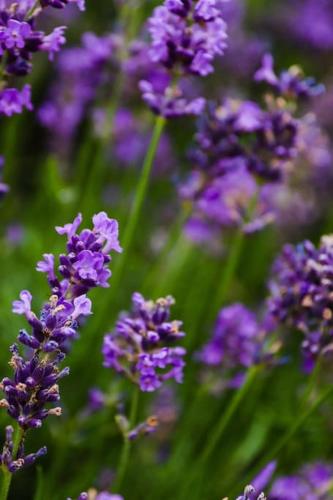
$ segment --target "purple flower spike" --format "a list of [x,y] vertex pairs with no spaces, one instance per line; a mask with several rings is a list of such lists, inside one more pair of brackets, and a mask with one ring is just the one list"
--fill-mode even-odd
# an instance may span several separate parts
[[198,360],[206,366],[204,374],[211,383],[213,392],[217,392],[226,387],[237,388],[243,383],[246,370],[250,367],[260,362],[264,359],[263,351],[265,338],[265,334],[253,313],[241,304],[237,303],[221,309],[218,316],[213,334],[212,339],[208,341],[196,356]]
[[300,331],[305,335],[302,345],[305,367],[306,371],[311,371],[318,356],[328,354],[332,349],[333,315],[333,281],[332,276],[333,254],[333,236],[323,236],[318,249],[309,240],[295,246],[286,245],[274,265],[269,285],[270,295],[268,302],[269,314],[277,324],[287,325]]
[[6,440],[1,454],[0,455],[0,464],[6,466],[8,470],[12,473],[16,472],[24,467],[32,464],[39,458],[43,456],[47,453],[47,448],[43,447],[36,452],[31,454],[25,455],[24,443],[20,446],[14,457],[13,453],[14,445],[13,440],[13,436],[14,430],[12,426],[6,426]]
[[[0,407],[6,408],[9,415],[16,420],[24,434],[16,457],[12,457],[12,428],[7,428],[7,439],[3,449],[1,463],[7,467],[9,471],[14,472],[26,465],[30,465],[38,458],[46,453],[46,448],[41,448],[37,453],[24,455],[24,437],[27,430],[41,427],[44,420],[51,415],[60,416],[62,411],[60,406],[59,381],[70,372],[68,368],[60,369],[59,365],[62,363],[71,344],[78,336],[77,330],[81,319],[91,314],[92,304],[86,293],[92,288],[98,286],[106,286],[106,280],[110,275],[108,268],[111,258],[109,251],[115,249],[120,252],[118,238],[118,225],[103,212],[94,217],[95,225],[93,230],[85,229],[77,234],[78,228],[82,221],[82,216],[78,216],[73,223],[57,229],[58,233],[67,235],[67,246],[68,254],[61,255],[58,270],[64,277],[61,281],[55,272],[55,258],[53,254],[44,254],[44,260],[37,263],[37,270],[47,275],[52,294],[48,302],[44,303],[39,317],[31,310],[32,296],[26,289],[20,293],[20,300],[13,301],[13,312],[25,316],[31,329],[30,333],[22,328],[18,336],[18,342],[29,349],[26,357],[21,356],[16,343],[10,348],[12,356],[9,364],[13,368],[14,374],[12,378],[6,377],[2,380],[0,387],[6,397],[0,401]],[[85,258],[89,253],[89,259]]]
[[110,219],[105,212],[101,212],[93,217],[94,228],[91,230],[86,229],[77,234],[77,232],[82,222],[82,217],[80,213],[73,222],[62,227],[58,226],[55,228],[59,235],[67,235],[67,246],[68,254],[60,255],[60,266],[57,268],[64,279],[61,281],[54,277],[52,271],[52,258],[44,255],[44,262],[38,262],[38,271],[46,272],[50,284],[55,294],[62,293],[68,286],[70,282],[74,283],[72,292],[75,296],[84,294],[89,290],[97,286],[108,287],[108,283],[111,273],[107,267],[111,259],[110,251],[122,252],[118,239],[118,223],[114,219]]
[[25,85],[21,91],[14,88],[7,88],[1,91],[0,92],[0,113],[7,116],[11,116],[14,114],[20,114],[23,110],[25,108],[32,111],[31,94],[31,88],[29,85]]
[[185,73],[205,76],[213,71],[212,63],[215,57],[223,54],[226,44],[226,25],[223,20],[220,5],[214,0],[186,1],[182,0],[176,1],[166,0],[162,6],[157,7],[149,21],[149,30],[152,40],[150,55],[153,61],[161,63],[169,70],[177,66]]
[[32,59],[34,54],[39,51],[49,52],[49,60],[53,60],[55,55],[66,41],[64,35],[65,27],[61,26],[54,29],[52,33],[48,34],[36,29],[36,22],[43,9],[47,7],[62,8],[70,2],[77,3],[80,9],[84,10],[84,0],[41,0],[37,2],[30,0],[19,1],[21,2],[5,1],[0,4],[0,54],[2,61],[1,79],[3,84],[0,94],[0,114],[8,116],[18,113],[22,113],[24,109],[32,110],[30,86],[25,85],[21,91],[15,88],[6,88],[8,77],[14,76],[23,77],[32,72]]
[[182,322],[170,320],[170,308],[174,303],[174,299],[170,296],[153,301],[146,301],[140,293],[134,293],[132,297],[132,312],[121,314],[115,328],[114,333],[105,334],[103,348],[104,366],[123,374],[139,386],[143,392],[153,392],[162,386],[163,382],[171,378],[177,382],[181,383],[185,363],[183,359],[186,353],[185,349],[172,346],[185,335],[181,330]]
[[167,76],[162,87],[160,81],[145,78],[140,81],[140,88],[144,100],[154,113],[170,118],[188,115],[198,115],[202,112],[206,101],[201,97],[188,99],[183,92],[181,79],[192,75],[205,77],[214,71],[213,63],[218,56],[222,56],[226,47],[226,25],[223,19],[223,9],[219,0],[165,0],[162,6],[156,7],[148,23],[148,29],[151,36],[151,45],[148,53],[152,62],[162,66]]

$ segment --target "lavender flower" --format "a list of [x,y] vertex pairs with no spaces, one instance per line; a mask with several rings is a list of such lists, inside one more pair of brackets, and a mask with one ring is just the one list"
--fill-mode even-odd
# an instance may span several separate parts
[[140,387],[142,391],[149,392],[154,391],[160,387],[164,381],[173,378],[178,383],[182,382],[184,362],[185,349],[177,346],[173,347],[174,343],[185,335],[180,329],[182,324],[179,320],[170,321],[170,308],[174,303],[174,299],[170,296],[153,301],[146,301],[140,293],[134,293],[132,297],[132,312],[120,315],[114,333],[105,334],[103,348],[104,366],[124,375]]
[[234,99],[226,99],[221,103],[211,103],[198,122],[198,128],[195,138],[195,145],[190,153],[190,159],[195,166],[188,178],[180,187],[180,194],[182,198],[193,203],[193,214],[188,223],[188,234],[192,234],[194,229],[195,238],[198,239],[198,228],[201,227],[202,239],[229,227],[241,227],[246,232],[256,231],[275,220],[278,215],[277,203],[268,193],[280,193],[286,184],[293,185],[292,177],[299,177],[297,169],[304,157],[309,157],[306,137],[309,119],[307,115],[298,117],[296,111],[298,102],[301,98],[316,95],[320,89],[312,79],[304,79],[299,70],[292,68],[281,73],[280,78],[274,74],[272,56],[265,56],[264,65],[256,74],[256,80],[263,80],[273,88],[275,93],[264,94],[264,105],[253,101],[242,101]]
[[142,96],[146,104],[151,108],[154,113],[162,115],[167,118],[175,118],[188,115],[199,115],[202,113],[205,106],[205,99],[201,97],[191,100],[184,97],[184,94],[179,86],[171,86],[167,85],[162,91],[157,91],[153,84],[148,81],[142,80],[140,83],[140,89],[142,93]]
[[90,413],[94,413],[99,411],[105,407],[106,403],[106,395],[98,388],[94,387],[89,390],[88,397],[88,410]]
[[332,483],[333,468],[331,464],[317,463],[304,466],[297,474],[279,478],[275,480],[270,490],[269,499],[274,500],[297,500],[301,498],[305,500],[329,500]]
[[263,350],[265,338],[264,330],[260,327],[254,314],[241,304],[237,303],[221,309],[218,316],[212,338],[207,342],[195,357],[209,369],[204,372],[214,391],[219,393],[219,389],[224,386],[231,387],[239,387],[243,382],[247,369],[263,360]]
[[[40,50],[48,53],[51,61],[65,42],[64,32],[65,26],[56,27],[53,32],[47,35],[42,31],[36,29],[36,20],[43,9],[49,6],[57,8],[65,7],[69,0],[42,1],[38,3],[28,0],[18,3],[9,0],[0,2],[0,57],[2,65],[1,78],[2,82],[0,94],[0,113],[9,116],[15,113],[20,113],[25,109],[33,109],[30,98],[31,90],[30,85],[25,85],[21,91],[7,86],[8,80],[13,76],[25,76],[32,71],[32,55]],[[83,0],[73,0],[81,9],[85,8]]]
[[14,430],[12,426],[6,426],[6,438],[4,446],[1,454],[0,455],[0,463],[4,466],[12,473],[16,472],[25,466],[31,465],[39,458],[43,456],[47,453],[46,447],[40,448],[36,453],[32,453],[27,455],[25,453],[24,441],[22,441],[20,446],[17,452],[14,457],[14,447],[13,438]]
[[130,430],[127,434],[127,438],[132,441],[137,439],[142,436],[146,436],[156,432],[157,428],[158,428],[159,422],[158,418],[156,416],[152,415],[153,416],[148,417],[145,421],[139,424],[134,428]]
[[180,72],[205,76],[213,72],[212,62],[217,55],[222,55],[226,46],[226,25],[221,16],[221,9],[218,2],[214,0],[187,1],[181,0],[166,0],[162,6],[156,7],[149,21],[149,31],[152,39],[150,53],[151,58],[154,62],[158,62],[171,70],[175,68]]
[[[302,500],[329,500],[332,483],[332,479],[333,469],[332,465],[320,462],[315,463],[303,466],[298,472],[291,475],[279,477],[273,481],[269,489],[269,500],[298,500],[302,497]],[[273,462],[266,466],[253,483],[258,490],[265,486],[267,492],[268,485],[271,481],[271,477],[277,464]]]
[[22,113],[23,109],[32,110],[31,95],[31,89],[30,85],[26,85],[20,90],[13,88],[7,88],[1,91],[0,92],[0,113],[9,117],[14,114],[18,114]]
[[262,66],[255,74],[254,79],[258,82],[264,82],[268,84],[280,95],[286,98],[305,98],[320,95],[324,90],[324,86],[321,84],[317,84],[314,78],[305,78],[303,74],[302,70],[299,66],[295,65],[284,71],[278,76],[274,73],[274,61],[271,54],[266,54],[262,60]]
[[318,356],[328,353],[332,349],[333,305],[332,299],[333,293],[332,269],[333,249],[333,240],[331,236],[323,236],[318,249],[311,242],[306,241],[296,246],[286,245],[274,265],[271,279],[269,283],[270,295],[268,302],[269,313],[277,323],[295,328],[304,334],[302,345],[306,371],[311,371]]
[[[60,400],[58,381],[69,373],[69,368],[60,369],[59,365],[63,360],[70,344],[77,336],[77,330],[81,319],[91,314],[91,302],[85,295],[92,288],[98,286],[108,286],[107,280],[111,273],[107,268],[111,258],[109,254],[112,250],[121,251],[118,240],[118,227],[116,221],[109,218],[103,211],[93,217],[93,230],[84,229],[80,234],[76,234],[82,219],[81,215],[77,216],[73,223],[57,228],[57,233],[67,235],[67,255],[60,255],[58,271],[64,277],[60,281],[55,272],[55,257],[51,254],[44,254],[44,260],[37,263],[37,270],[46,273],[52,293],[50,300],[43,305],[39,318],[31,309],[32,295],[26,289],[20,293],[20,299],[13,302],[13,313],[24,315],[32,331],[21,330],[18,336],[18,341],[30,350],[30,354],[26,358],[20,355],[17,343],[10,348],[12,354],[10,365],[15,372],[12,378],[5,377],[0,384],[5,396],[0,405],[7,409],[8,414],[18,422],[23,434],[21,445],[15,457],[9,456],[13,450],[11,446],[11,439],[7,439],[9,444],[5,444],[3,461],[9,468],[12,461],[16,463],[21,458],[21,466],[31,463],[32,459],[24,458],[24,436],[28,429],[41,427],[42,421],[50,415],[60,415],[62,410],[59,406],[47,408]],[[7,436],[11,437],[11,430]]]
[[145,101],[155,114],[160,114],[168,118],[180,116],[187,114],[200,114],[203,108],[204,101],[202,97],[189,101],[184,97],[178,78],[190,75],[205,76],[213,72],[213,64],[215,57],[223,55],[226,44],[226,26],[222,16],[221,2],[214,0],[165,0],[162,6],[156,7],[148,23],[148,29],[151,36],[151,43],[149,52],[152,62],[162,65],[167,71],[172,82],[168,83],[162,90],[156,88],[153,82],[145,80],[140,81],[140,87]]
[[[274,220],[274,215],[268,203],[262,203],[261,192],[262,190],[258,187],[254,178],[243,165],[237,165],[235,161],[235,168],[231,168],[223,175],[214,178],[202,188],[194,206],[193,214],[187,225],[187,232],[192,238],[193,230],[197,232],[197,222],[201,223],[201,232],[218,232],[221,227],[227,228],[242,227],[245,232],[251,232],[259,230]],[[184,198],[190,199],[192,195],[191,190],[191,184],[196,191],[199,185],[205,183],[204,176],[196,176],[196,172],[193,172],[192,177],[188,179],[188,185],[182,187],[181,192]],[[253,211],[253,205],[256,205]],[[192,224],[196,224],[194,228]]]

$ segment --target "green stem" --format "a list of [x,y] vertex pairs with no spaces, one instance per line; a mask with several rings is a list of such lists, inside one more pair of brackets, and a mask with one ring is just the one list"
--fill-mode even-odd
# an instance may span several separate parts
[[199,461],[203,464],[207,461],[214,450],[235,413],[247,392],[257,376],[260,366],[254,366],[248,370],[246,379],[243,384],[239,389],[235,391],[231,401],[222,417],[219,422],[216,428],[213,428],[211,433],[208,438],[207,443],[201,455],[200,456]]
[[237,267],[240,257],[243,245],[244,239],[244,233],[242,229],[238,229],[231,244],[230,251],[227,260],[224,264],[223,272],[220,281],[215,298],[213,302],[213,306],[212,310],[215,315],[223,303],[225,299],[232,280],[236,271]]
[[113,270],[112,285],[113,290],[117,290],[119,285],[126,262],[130,255],[136,230],[138,224],[148,188],[150,176],[162,132],[166,123],[164,118],[160,116],[156,120],[151,139],[144,161],[140,177],[135,194],[135,196],[127,224],[126,225],[124,235],[121,239],[121,243],[124,249],[124,253],[119,256],[116,264]]
[[183,493],[186,493],[180,498],[186,498],[188,492],[194,480],[198,478],[200,479],[199,485],[199,489],[201,488],[205,465],[216,447],[221,440],[223,434],[243,399],[256,378],[261,366],[254,366],[249,369],[247,375],[246,379],[241,388],[235,392],[226,410],[216,427],[213,427],[212,431],[208,437],[205,447],[200,455],[194,468],[189,477],[189,481],[185,482]]
[[321,368],[321,359],[320,356],[317,360],[315,365],[310,376],[307,384],[305,390],[301,404],[301,409],[305,409],[308,405],[309,402],[311,402],[311,398],[315,389],[320,372]]
[[158,282],[165,270],[167,261],[170,257],[171,252],[176,255],[179,253],[174,251],[181,246],[180,242],[183,241],[183,228],[189,216],[191,208],[189,204],[181,208],[181,210],[172,225],[169,232],[168,238],[160,253],[159,254],[155,264],[153,265],[150,273],[148,273],[143,285],[143,290],[151,290],[156,284],[156,276],[158,276]]
[[330,395],[333,391],[333,386],[331,386],[319,396],[299,417],[291,427],[282,437],[279,442],[275,445],[271,451],[265,458],[261,463],[267,463],[274,458],[276,458],[281,451],[309,417]]
[[[126,435],[124,437],[123,445],[117,470],[117,476],[115,484],[115,491],[120,491],[121,486],[125,476],[128,464],[130,453],[131,446],[131,442]],[[132,397],[130,413],[129,422],[129,428],[132,429],[135,424],[136,419],[137,415],[139,396],[139,388],[135,387]]]
[[[0,500],[7,500],[9,492],[12,479],[12,474],[4,464],[2,467],[3,477],[1,486],[0,491]],[[24,431],[21,427],[17,427],[14,433],[13,446],[12,457],[15,459],[21,441],[24,437]]]

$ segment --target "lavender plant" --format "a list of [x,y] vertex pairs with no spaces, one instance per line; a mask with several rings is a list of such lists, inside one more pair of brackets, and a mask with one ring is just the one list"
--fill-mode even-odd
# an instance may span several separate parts
[[[213,0],[100,1],[85,8],[83,0],[0,0],[1,115],[13,117],[1,121],[0,143],[9,173],[3,178],[0,160],[1,235],[0,270],[0,353],[3,366],[7,363],[7,344],[12,343],[9,365],[12,372],[1,381],[1,427],[6,438],[0,456],[1,498],[119,500],[126,499],[219,499],[224,491],[230,499],[329,500],[333,494],[331,427],[332,393],[330,358],[332,347],[332,236],[319,237],[332,231],[332,122],[330,110],[332,91],[331,1],[257,2]],[[49,227],[79,212],[94,220],[92,229],[81,229],[82,215],[56,230],[68,240],[64,254],[50,237]],[[117,220],[121,221],[123,254],[112,265],[112,286],[109,290],[111,253],[120,251]],[[38,278],[30,271],[46,247],[55,249],[37,262]],[[45,301],[41,284],[46,275],[50,298]],[[13,305],[14,318],[10,313],[10,300],[25,287]],[[66,27],[70,28],[69,47],[64,49]],[[295,61],[316,78],[307,78]],[[299,370],[298,357],[302,357],[305,370]],[[42,64],[46,53],[53,64]],[[28,327],[19,329],[22,315]],[[269,297],[264,286],[269,275]],[[110,208],[116,220],[105,215]],[[278,73],[274,67],[290,68]]]
[[44,260],[37,263],[37,270],[46,274],[52,296],[43,306],[39,317],[31,310],[32,296],[26,289],[20,293],[20,300],[13,302],[13,313],[24,315],[32,331],[30,335],[24,328],[18,334],[18,342],[28,349],[28,355],[21,355],[17,344],[12,345],[10,349],[12,354],[9,365],[13,368],[14,374],[12,378],[6,377],[2,380],[1,387],[5,395],[1,405],[16,422],[19,428],[13,438],[13,426],[6,427],[6,440],[1,457],[4,475],[2,489],[2,498],[7,498],[12,473],[32,463],[47,452],[45,446],[36,453],[25,455],[25,440],[27,431],[41,427],[44,420],[51,415],[61,416],[61,407],[52,405],[60,401],[58,381],[69,373],[69,368],[59,368],[73,340],[78,336],[77,331],[81,320],[92,313],[92,304],[86,293],[96,286],[107,287],[111,271],[107,268],[111,260],[110,251],[120,252],[121,248],[118,241],[118,225],[116,220],[108,218],[106,212],[101,212],[93,217],[93,230],[86,229],[77,232],[82,220],[81,213],[72,222],[56,229],[58,234],[67,236],[67,253],[59,255],[58,277],[55,270],[55,256],[51,254],[44,254]]

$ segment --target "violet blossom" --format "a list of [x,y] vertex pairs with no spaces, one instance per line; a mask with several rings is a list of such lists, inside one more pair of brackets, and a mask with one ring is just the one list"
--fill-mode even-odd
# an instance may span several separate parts
[[[49,55],[49,59],[53,60],[54,56],[61,48],[65,41],[64,32],[65,26],[56,27],[49,35],[37,29],[36,22],[41,12],[47,7],[63,8],[69,0],[42,1],[37,3],[30,0],[19,2],[3,0],[0,5],[0,59],[2,63],[0,101],[0,114],[8,116],[22,112],[24,108],[32,110],[30,85],[26,84],[20,89],[8,87],[8,80],[14,76],[23,77],[32,72],[32,60],[33,54],[39,51],[46,51]],[[84,0],[72,0],[82,9],[84,8]]]
[[180,79],[192,75],[205,77],[214,71],[213,64],[217,56],[222,56],[226,46],[226,25],[223,19],[223,3],[215,0],[165,0],[163,5],[156,7],[148,22],[148,29],[151,39],[149,52],[152,62],[165,68],[170,80],[162,89],[158,89],[152,81],[144,79],[140,83],[140,87],[144,100],[154,113],[163,115],[168,118],[191,114],[198,115],[202,112],[205,100],[201,97],[190,100],[184,94],[181,87]]
[[304,337],[302,344],[304,363],[306,371],[311,371],[318,357],[329,353],[332,349],[333,314],[333,278],[332,273],[333,251],[333,236],[322,236],[318,249],[311,241],[306,241],[295,246],[286,244],[274,265],[269,283],[270,295],[268,301],[268,307],[269,315],[273,318],[277,325],[281,324],[295,329],[303,333]]
[[192,202],[193,212],[187,224],[187,231],[190,237],[193,231],[197,240],[199,226],[203,235],[211,235],[229,227],[241,227],[246,233],[259,230],[276,219],[278,211],[272,196],[266,196],[271,191],[279,193],[287,185],[292,185],[291,180],[295,171],[295,177],[299,177],[297,169],[303,168],[302,162],[306,156],[314,164],[317,160],[310,159],[307,147],[303,147],[307,141],[308,130],[304,124],[309,122],[308,115],[298,117],[297,106],[301,100],[318,94],[321,89],[313,80],[304,78],[299,70],[293,67],[277,76],[274,71],[271,56],[265,56],[262,67],[256,72],[255,79],[266,82],[270,88],[270,92],[264,95],[263,104],[248,100],[226,99],[220,103],[211,103],[208,107],[207,112],[200,117],[194,146],[190,152],[190,160],[194,164],[194,168],[180,188],[180,195],[184,200]]
[[7,437],[2,456],[2,462],[11,472],[33,462],[36,457],[45,453],[47,449],[43,448],[35,455],[24,455],[24,435],[30,429],[41,427],[44,419],[51,415],[61,415],[61,406],[53,406],[60,403],[59,381],[69,373],[69,368],[59,368],[72,341],[78,336],[77,332],[81,320],[92,313],[92,304],[86,295],[89,290],[97,286],[105,287],[111,274],[108,268],[111,259],[110,251],[122,251],[118,241],[118,223],[102,212],[93,216],[93,230],[85,229],[78,233],[82,218],[80,214],[70,223],[56,229],[59,234],[67,236],[67,253],[59,256],[59,265],[56,273],[55,266],[55,256],[51,254],[44,254],[44,259],[37,264],[37,270],[46,274],[52,294],[50,298],[43,306],[39,316],[32,311],[32,296],[29,291],[23,290],[20,294],[20,299],[13,302],[13,312],[25,317],[32,333],[21,328],[17,341],[28,349],[22,356],[16,343],[10,349],[12,355],[9,363],[14,372],[13,378],[5,377],[0,384],[5,395],[0,404],[18,424],[22,431],[21,443],[15,456],[13,456],[12,435],[12,427],[7,427]]
[[112,368],[117,372],[126,376],[134,383],[138,385],[142,391],[147,392],[154,391],[162,386],[163,382],[169,379],[174,379],[177,383],[182,383],[183,375],[185,348],[173,345],[185,335],[181,328],[182,322],[170,319],[170,308],[174,303],[174,299],[170,296],[153,301],[147,300],[139,293],[134,293],[132,297],[132,309],[130,313],[124,313],[120,315],[114,331],[105,335],[103,345],[104,367]]
[[278,477],[272,481],[271,478],[276,467],[276,463],[272,462],[268,464],[264,468],[252,482],[257,491],[263,488],[267,491],[269,500],[298,500],[302,497],[302,500],[329,500],[332,484],[332,480],[333,468],[332,464],[318,461],[304,466],[298,471],[292,474]]
[[221,389],[226,387],[237,388],[243,384],[246,373],[248,369],[264,360],[264,344],[266,340],[266,333],[257,320],[255,314],[240,303],[236,303],[229,306],[222,308],[217,318],[212,337],[195,356],[204,365],[203,376],[205,380],[214,392],[220,392]]

